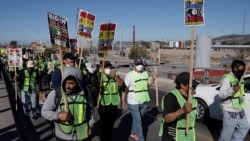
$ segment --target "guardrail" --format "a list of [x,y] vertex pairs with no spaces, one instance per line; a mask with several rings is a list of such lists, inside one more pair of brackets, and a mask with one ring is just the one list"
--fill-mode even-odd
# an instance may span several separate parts
[[[230,71],[229,69],[225,69],[218,67],[209,67],[211,68],[203,67],[194,67],[194,72],[193,76],[202,83],[204,84],[208,84],[219,83],[223,75],[224,74],[229,72]],[[179,73],[184,71],[189,72],[189,65],[183,64],[177,64],[179,65],[171,64],[159,64],[161,65],[157,65],[157,72],[160,78],[164,78],[174,80]],[[113,64],[113,68],[117,71],[123,69],[123,72],[127,72],[131,70],[132,70],[133,67],[132,66],[133,60],[127,59],[128,60],[124,59],[123,61],[119,61],[119,59],[116,60],[112,59],[107,59]],[[152,68],[156,65],[148,64],[148,70],[149,72],[154,71],[154,68]],[[96,59],[95,61],[96,63],[94,64],[99,64],[99,61],[101,61],[101,59]]]

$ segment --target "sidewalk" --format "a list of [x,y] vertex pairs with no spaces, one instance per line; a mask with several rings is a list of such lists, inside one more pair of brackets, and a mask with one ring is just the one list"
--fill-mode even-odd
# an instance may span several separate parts
[[18,130],[17,130],[13,114],[11,107],[11,106],[8,95],[6,87],[4,80],[0,80],[0,126],[1,124],[0,133],[0,139],[6,141],[11,141],[18,140],[19,136],[20,136]]

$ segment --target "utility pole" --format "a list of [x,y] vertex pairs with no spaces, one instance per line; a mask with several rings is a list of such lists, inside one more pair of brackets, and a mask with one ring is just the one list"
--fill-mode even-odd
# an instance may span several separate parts
[[120,30],[120,42],[119,55],[123,54],[122,41],[122,30]]
[[244,43],[244,36],[245,26],[246,12],[246,8],[244,12],[243,25],[242,38],[241,45],[245,44]]
[[133,24],[133,47],[135,47],[135,26]]

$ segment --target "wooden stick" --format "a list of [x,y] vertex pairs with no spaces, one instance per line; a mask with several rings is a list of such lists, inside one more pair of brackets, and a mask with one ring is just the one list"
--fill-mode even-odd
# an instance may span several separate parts
[[83,54],[83,50],[85,41],[83,37],[82,39],[82,43],[80,55],[79,64],[79,69],[81,66],[81,62]]
[[[16,107],[16,112],[18,110],[17,97],[18,96],[17,91],[17,82],[16,78],[15,78],[15,93]],[[17,75],[16,68],[16,61],[14,65],[15,77],[16,77],[16,73]]]
[[[193,71],[194,55],[194,41],[195,29],[193,25],[191,28],[191,43],[190,58],[190,62],[189,69],[190,67],[189,74],[189,88],[188,97],[188,101],[186,102],[191,103],[192,93],[192,85],[193,75]],[[186,116],[186,135],[189,130],[189,123],[190,119],[190,115],[189,112]]]
[[[60,62],[61,66],[60,64],[61,72],[62,77],[64,72],[63,67],[63,61],[62,56],[63,58],[61,46],[59,49],[60,59],[61,57]],[[64,96],[64,110],[65,112],[69,112],[68,103],[67,96],[64,92],[63,98]]]
[[104,67],[106,56],[106,52],[104,52],[104,56],[102,62],[101,70],[101,74],[99,83],[100,89],[99,87],[99,92],[97,102],[97,108],[99,108],[101,95],[101,87],[103,75],[104,71],[103,73]]
[[248,63],[245,68],[245,70],[241,77],[240,82],[239,80],[239,85],[242,84],[242,83],[244,79],[244,77],[248,71],[249,67],[250,67],[250,63]]
[[[156,77],[155,80],[155,85],[156,99],[156,104],[157,108],[159,106],[159,102],[158,98],[159,100],[158,95],[158,77]],[[157,66],[155,64],[155,73],[157,73]]]

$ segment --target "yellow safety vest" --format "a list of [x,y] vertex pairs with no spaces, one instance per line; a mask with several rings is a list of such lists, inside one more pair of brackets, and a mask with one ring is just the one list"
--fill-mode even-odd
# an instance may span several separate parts
[[[196,108],[197,110],[197,100],[194,98],[192,98],[191,101],[193,109],[190,113],[189,116],[190,116],[189,125],[189,130],[187,134],[186,131],[186,116],[184,115],[180,116],[178,119],[176,127],[176,141],[195,141],[196,139],[194,125],[195,127],[196,112],[197,114]],[[175,89],[170,92],[174,95],[175,95],[180,106],[181,107],[183,107],[186,102],[186,98],[185,100],[184,98],[177,89]],[[162,121],[160,127],[159,136],[162,136],[163,134],[163,128],[165,121],[163,116]],[[164,111],[164,100],[165,94],[162,99],[161,106]]]
[[36,72],[33,70],[31,74],[29,72],[26,68],[24,71],[24,78],[25,76],[24,80],[23,89],[24,92],[29,92],[30,90],[33,94],[36,90],[35,85],[36,76]]
[[[244,80],[241,85],[240,83],[240,90],[234,94],[231,98],[232,104],[234,109],[240,110],[244,108],[246,106],[246,102],[244,90]],[[231,74],[226,74],[222,77],[225,77],[229,79],[231,84],[231,86],[233,86],[238,85],[239,82],[237,78],[235,78],[235,76]]]
[[141,75],[137,75],[139,74],[133,70],[134,71],[129,72],[129,74],[133,80],[135,85],[134,86],[134,90],[129,90],[129,92],[134,92],[134,96],[136,101],[139,103],[149,102],[150,100],[149,94],[148,91],[148,73],[145,71],[143,71]]
[[[86,116],[87,102],[86,98],[84,95],[80,95],[78,94],[74,101],[72,98],[68,96],[67,97],[68,102],[69,110],[71,117],[69,122],[58,122],[58,125],[61,130],[62,131],[67,134],[76,133],[77,140],[82,140],[87,138],[88,136],[88,124]],[[62,97],[60,103],[61,112],[62,111],[64,111],[64,97]]]
[[110,104],[114,105],[118,105],[120,103],[120,99],[118,87],[118,83],[113,79],[111,78],[109,79],[105,76],[107,75],[101,74],[103,75],[102,78],[102,84],[104,87],[104,89],[102,93],[101,94],[101,98],[100,100],[102,105],[110,105]]

